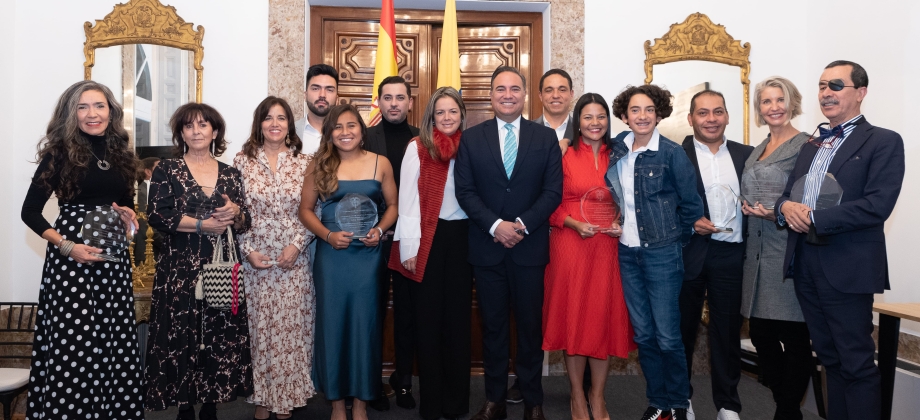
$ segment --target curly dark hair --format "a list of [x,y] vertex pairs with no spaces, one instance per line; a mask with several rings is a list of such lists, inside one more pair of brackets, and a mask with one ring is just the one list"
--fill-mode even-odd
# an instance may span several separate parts
[[182,136],[183,127],[196,121],[199,117],[210,124],[213,130],[217,133],[217,137],[211,142],[211,149],[212,153],[215,157],[219,157],[226,151],[228,142],[224,139],[226,125],[224,120],[220,113],[214,108],[207,104],[190,102],[180,106],[171,117],[169,124],[172,131],[172,138],[174,146],[173,154],[177,157],[182,157],[187,150],[187,146]]
[[324,200],[338,190],[337,172],[341,161],[338,150],[333,141],[333,133],[341,115],[347,113],[352,113],[360,124],[361,138],[359,146],[363,151],[367,134],[367,128],[359,112],[355,106],[350,104],[340,104],[332,107],[324,120],[321,140],[317,151],[314,155],[314,183],[319,196]]
[[650,98],[654,104],[657,117],[663,119],[669,117],[673,110],[671,103],[672,94],[669,91],[656,85],[650,85],[632,86],[630,85],[623,89],[613,101],[613,114],[622,119],[627,112],[631,98],[637,94],[643,94]]
[[46,130],[46,134],[37,145],[36,161],[40,162],[47,157],[49,158],[47,169],[35,180],[46,189],[54,192],[61,201],[69,201],[80,193],[79,182],[83,179],[89,164],[93,157],[90,143],[79,128],[77,110],[82,94],[88,91],[97,91],[103,94],[108,104],[110,118],[104,132],[106,139],[106,160],[110,162],[114,170],[132,190],[136,172],[137,160],[133,151],[129,147],[129,137],[123,122],[124,114],[121,104],[117,102],[111,90],[104,85],[93,81],[81,81],[70,86],[63,92],[58,101]]
[[256,159],[258,149],[264,145],[264,136],[262,132],[262,123],[275,105],[278,105],[282,107],[288,123],[288,137],[286,144],[294,156],[298,155],[304,146],[296,131],[296,126],[292,110],[288,103],[284,99],[273,96],[267,96],[257,107],[253,114],[253,121],[250,136],[244,144],[240,153],[245,155],[251,159]]

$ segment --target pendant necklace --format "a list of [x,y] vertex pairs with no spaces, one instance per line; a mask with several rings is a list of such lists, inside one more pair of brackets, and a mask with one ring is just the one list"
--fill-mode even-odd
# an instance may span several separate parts
[[[91,148],[91,153],[97,160],[97,165],[101,170],[105,171],[109,170],[111,166],[109,162],[108,163],[105,159],[101,159],[97,156],[95,154]],[[105,153],[103,156],[105,157]]]

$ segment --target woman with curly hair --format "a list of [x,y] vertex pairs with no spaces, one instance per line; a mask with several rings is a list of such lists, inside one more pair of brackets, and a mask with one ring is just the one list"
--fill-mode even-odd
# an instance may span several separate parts
[[[316,293],[316,323],[314,345],[313,381],[318,392],[322,392],[333,405],[332,420],[346,420],[344,397],[355,397],[351,415],[357,420],[367,420],[366,403],[380,395],[382,361],[381,346],[383,321],[378,314],[381,290],[379,278],[383,269],[383,256],[378,245],[384,232],[394,224],[397,216],[397,190],[391,165],[385,157],[366,151],[363,146],[367,128],[353,105],[338,105],[331,109],[324,122],[320,146],[306,172],[302,189],[299,212],[300,221],[322,242],[318,242],[313,270]],[[380,215],[377,224],[370,228],[365,237],[355,238],[356,232],[344,231],[336,221],[336,209],[347,197],[349,202],[366,198],[374,202]],[[316,216],[313,203],[320,201],[322,220]]]
[[[98,256],[104,251],[84,244],[81,229],[85,215],[99,206],[111,205],[120,215],[128,231],[138,228],[133,203],[136,158],[128,145],[128,135],[123,126],[123,110],[107,86],[91,81],[82,81],[71,86],[60,96],[37,153],[39,164],[22,207],[21,217],[28,227],[48,242],[40,291],[26,416],[30,419],[59,418],[100,418],[143,419],[141,368],[134,314],[131,266],[127,249],[114,254],[118,261],[106,261]],[[53,228],[42,216],[43,207],[53,193],[57,196],[60,212]]]
[[618,246],[620,271],[625,299],[639,352],[639,361],[647,383],[646,394],[650,404],[642,419],[647,420],[665,419],[686,420],[689,406],[689,382],[680,326],[679,296],[683,281],[682,245],[689,242],[693,225],[703,214],[702,201],[697,191],[695,169],[680,145],[660,135],[656,127],[661,120],[671,115],[671,93],[655,85],[628,86],[613,101],[613,112],[633,131],[621,133],[614,139],[607,172],[607,181],[616,191],[623,218],[623,224]]

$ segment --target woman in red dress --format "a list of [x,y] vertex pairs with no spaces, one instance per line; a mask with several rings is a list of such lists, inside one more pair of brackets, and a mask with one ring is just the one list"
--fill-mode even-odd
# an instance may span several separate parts
[[[618,237],[622,231],[619,225],[599,226],[587,223],[581,212],[581,199],[590,190],[599,187],[606,193],[605,175],[608,167],[609,123],[609,107],[600,95],[588,92],[577,101],[573,114],[576,125],[575,140],[563,158],[563,200],[551,217],[550,262],[546,269],[543,320],[543,350],[564,350],[566,367],[571,385],[571,411],[573,419],[589,419],[587,402],[595,420],[610,419],[603,399],[610,355],[625,358],[635,345],[621,286],[618,259]],[[586,365],[591,369],[591,387],[586,401],[582,383]]]

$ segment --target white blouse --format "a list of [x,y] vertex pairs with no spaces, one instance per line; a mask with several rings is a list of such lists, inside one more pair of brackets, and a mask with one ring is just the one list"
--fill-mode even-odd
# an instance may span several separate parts
[[[418,150],[421,146],[418,141],[413,141],[408,146],[401,165],[401,184],[399,189],[398,206],[398,219],[395,230],[394,241],[399,241],[401,262],[417,256],[421,237],[421,216],[419,192],[420,164]],[[449,220],[458,220],[467,219],[467,215],[461,208],[455,196],[454,171],[455,159],[451,159],[438,219]]]

